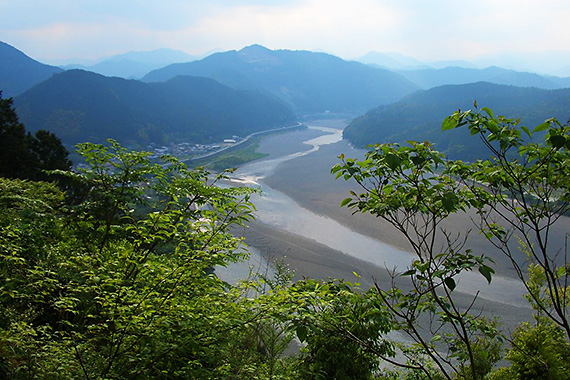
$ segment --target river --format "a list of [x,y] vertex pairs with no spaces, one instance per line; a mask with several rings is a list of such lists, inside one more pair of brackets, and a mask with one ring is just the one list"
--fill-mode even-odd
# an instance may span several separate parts
[[[308,126],[308,133],[316,136],[305,140],[292,152],[280,155],[276,153],[265,159],[254,161],[239,168],[233,175],[234,183],[261,188],[261,193],[252,199],[257,208],[256,220],[276,230],[285,231],[293,235],[314,241],[356,259],[368,262],[379,268],[405,270],[415,258],[412,253],[356,231],[338,221],[302,206],[293,199],[277,189],[270,187],[266,182],[267,177],[280,175],[280,170],[286,163],[304,159],[309,162],[311,157],[318,157],[320,149],[342,143],[342,129],[330,127],[327,121],[319,123],[313,123]],[[487,284],[482,276],[476,272],[466,272],[458,280],[457,291],[473,296],[477,294],[479,299],[491,301],[502,305],[528,309],[528,305],[522,296],[524,289],[520,282],[513,278],[495,275],[491,284]],[[263,247],[250,247],[251,257],[248,262],[218,271],[222,277],[231,278],[231,282],[248,274],[252,268],[272,272],[271,268],[261,253]],[[290,136],[301,133],[297,131],[271,137],[277,142],[286,140]],[[279,149],[279,144],[275,142],[270,150]],[[311,175],[306,173],[306,181],[311,181]],[[310,174],[311,167],[306,168]],[[295,174],[286,173],[290,176]]]

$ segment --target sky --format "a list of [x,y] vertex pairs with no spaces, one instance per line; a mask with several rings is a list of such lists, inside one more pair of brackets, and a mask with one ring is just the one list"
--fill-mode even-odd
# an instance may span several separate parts
[[[565,0],[260,0],[5,0],[0,0],[0,39],[38,60],[45,62],[100,58],[130,51],[142,51],[166,48],[181,50],[192,55],[204,55],[214,51],[237,50],[254,43],[273,49],[309,50],[330,53],[346,59],[355,59],[371,51],[400,53],[426,62],[440,60],[466,60],[515,52],[524,52],[538,55],[553,51],[570,52],[570,1]],[[570,62],[561,62],[560,66],[570,66]]]

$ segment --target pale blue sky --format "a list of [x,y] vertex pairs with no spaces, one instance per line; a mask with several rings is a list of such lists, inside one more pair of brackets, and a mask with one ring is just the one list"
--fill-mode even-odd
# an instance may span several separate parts
[[300,49],[324,51],[349,59],[359,57],[370,51],[397,52],[426,61],[444,59],[467,59],[504,52],[570,51],[570,1],[564,0],[270,0],[0,0],[0,39],[16,47],[35,59],[46,60],[81,58],[98,58],[128,51],[152,50],[163,47],[181,50],[193,55],[200,55],[211,51],[237,49],[255,43],[274,49]]

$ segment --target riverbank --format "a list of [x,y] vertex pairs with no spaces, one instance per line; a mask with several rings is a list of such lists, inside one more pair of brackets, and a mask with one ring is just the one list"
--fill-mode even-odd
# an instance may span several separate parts
[[[332,131],[309,129],[276,136],[267,136],[260,142],[258,152],[269,154],[267,158],[240,168],[244,176],[264,187],[264,195],[254,201],[259,207],[257,220],[243,232],[247,243],[256,248],[266,257],[278,259],[284,257],[285,261],[296,274],[296,279],[308,277],[321,279],[338,278],[361,283],[363,288],[368,288],[376,282],[383,288],[387,288],[391,281],[387,268],[392,269],[396,261],[400,270],[405,267],[402,258],[411,262],[408,243],[392,226],[370,215],[352,215],[352,211],[340,207],[340,203],[356,185],[342,180],[336,181],[329,171],[342,153],[349,157],[363,157],[364,151],[354,149],[344,140],[320,145],[317,149],[303,142]],[[493,283],[481,293],[477,305],[489,315],[497,316],[510,328],[529,318],[531,311],[522,295],[520,286],[504,257],[497,256],[497,275]],[[462,279],[456,291],[462,303],[469,304],[479,283],[485,286],[485,281],[477,272]],[[463,231],[473,228],[470,214],[453,217],[446,226],[455,231]],[[478,253],[487,253],[484,239],[475,235],[469,245]],[[355,237],[351,239],[343,238],[337,226],[330,227],[335,222],[352,231]],[[368,253],[359,256],[361,244],[372,246]],[[328,120],[323,123],[315,122],[316,125],[331,126]],[[376,242],[363,242],[367,238]],[[334,126],[341,128],[342,121]],[[323,220],[328,227],[321,226]]]

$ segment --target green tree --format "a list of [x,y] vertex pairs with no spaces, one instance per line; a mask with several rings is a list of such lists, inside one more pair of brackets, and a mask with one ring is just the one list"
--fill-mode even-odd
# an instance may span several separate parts
[[248,221],[254,208],[249,200],[251,189],[215,186],[222,176],[212,178],[202,170],[191,170],[171,157],[165,157],[161,163],[151,163],[147,152],[129,152],[112,141],[109,147],[84,143],[79,148],[89,166],[77,173],[66,173],[83,186],[80,201],[72,203],[66,202],[66,195],[49,183],[0,179],[0,367],[4,379],[23,379],[82,378],[86,379],[205,378],[251,378],[251,350],[240,343],[248,326],[259,318],[259,311],[250,308],[240,292],[219,280],[213,273],[215,267],[233,262],[246,255],[240,248],[241,240],[229,234],[228,227]]
[[29,137],[26,133],[24,125],[19,122],[17,115],[13,107],[13,102],[12,98],[2,99],[0,91],[0,176],[11,178],[19,178],[25,172],[29,172],[31,168],[33,157],[28,149],[29,143]]
[[33,135],[25,131],[24,125],[20,122],[13,106],[13,98],[2,99],[0,91],[0,176],[8,178],[14,178],[38,180],[45,180],[49,178],[45,170],[68,170],[71,166],[71,162],[68,158],[68,152],[57,136],[47,131],[39,130]]
[[[411,345],[400,344],[399,351],[406,360],[392,363],[421,373],[428,378],[434,378],[433,366],[447,379],[458,378],[482,379],[491,368],[479,364],[480,351],[486,348],[480,341],[488,341],[492,345],[500,345],[499,336],[494,324],[477,317],[478,313],[472,311],[476,297],[465,305],[457,301],[455,296],[456,280],[465,271],[478,270],[489,283],[493,273],[489,259],[482,255],[475,255],[465,247],[465,237],[454,236],[442,229],[441,224],[449,215],[479,205],[476,198],[448,174],[436,174],[446,163],[442,154],[434,150],[430,144],[413,142],[410,146],[402,147],[395,144],[377,145],[367,153],[364,161],[341,158],[343,163],[335,166],[331,171],[346,180],[354,180],[363,190],[358,194],[352,191],[352,196],[341,203],[360,212],[368,212],[389,222],[406,237],[416,257],[409,269],[399,273],[393,272],[393,285],[389,290],[376,286],[378,297],[390,312],[394,329],[402,332],[415,343]],[[405,287],[396,285],[396,278],[410,280]]]
[[[402,352],[409,360],[400,366],[421,372],[428,378],[435,378],[427,363],[417,360],[423,357],[437,367],[444,378],[483,379],[500,358],[501,337],[495,323],[472,315],[474,301],[463,308],[453,299],[456,280],[464,271],[478,270],[489,283],[494,272],[491,261],[483,255],[475,255],[465,246],[466,236],[453,236],[441,228],[441,222],[451,214],[474,208],[480,216],[477,226],[495,247],[509,258],[527,291],[527,296],[537,313],[565,333],[567,342],[570,337],[568,315],[570,298],[569,277],[570,273],[566,247],[553,245],[552,228],[569,209],[570,191],[570,127],[551,118],[531,131],[514,120],[495,116],[490,109],[458,111],[444,120],[443,130],[465,126],[484,143],[491,158],[470,163],[447,159],[428,143],[410,142],[409,147],[392,144],[375,145],[362,161],[341,157],[342,162],[331,170],[346,180],[354,180],[361,188],[360,194],[354,192],[341,203],[359,212],[369,212],[388,221],[406,236],[417,258],[406,272],[394,274],[394,278],[407,277],[410,281],[410,292],[395,285],[388,290],[377,287],[378,293],[391,312],[396,328],[406,333],[416,344],[402,347]],[[542,145],[536,142],[540,136],[544,139]],[[517,350],[515,343],[510,354]],[[443,241],[442,247],[435,244]]]
[[[555,119],[549,119],[532,130],[524,126],[519,126],[520,121],[494,115],[489,108],[456,112],[444,120],[443,130],[467,126],[473,135],[478,135],[489,151],[491,159],[477,161],[471,164],[453,160],[447,164],[447,171],[465,187],[479,203],[477,207],[480,217],[479,228],[496,248],[509,258],[515,271],[527,290],[527,297],[534,309],[564,330],[570,340],[570,286],[570,263],[568,259],[568,247],[555,241],[553,234],[554,227],[570,209],[570,125],[563,125]],[[538,145],[536,135],[542,136],[544,142]]]

